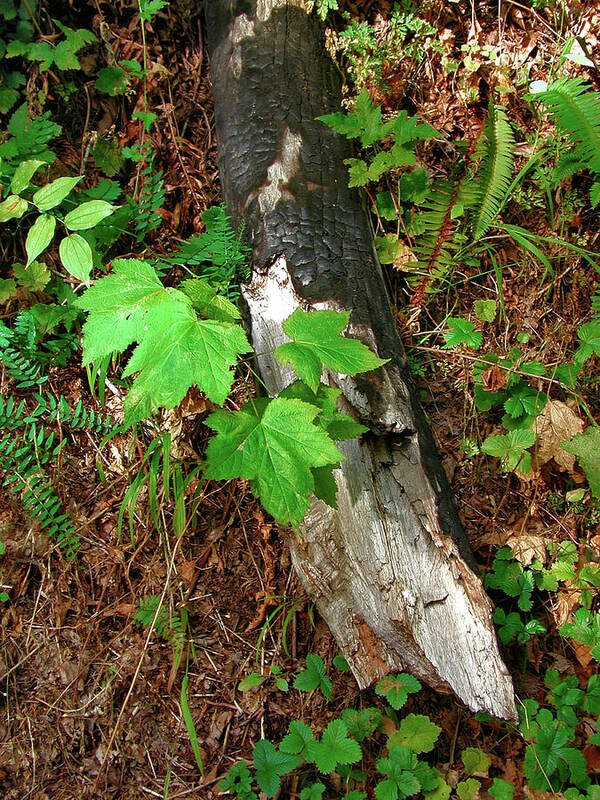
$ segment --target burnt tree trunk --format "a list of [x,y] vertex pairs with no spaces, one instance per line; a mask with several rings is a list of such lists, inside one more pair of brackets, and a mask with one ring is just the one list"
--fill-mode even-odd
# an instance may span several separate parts
[[[407,670],[441,691],[453,690],[469,707],[503,717],[515,717],[513,685],[498,650],[489,601],[472,567],[473,559],[431,433],[407,373],[405,355],[395,327],[365,210],[357,191],[348,189],[344,159],[350,155],[347,142],[314,118],[340,108],[340,77],[324,46],[322,30],[314,16],[308,16],[303,0],[209,0],[205,3],[213,82],[221,177],[228,210],[236,223],[244,222],[252,248],[253,278],[244,291],[253,346],[261,354],[284,342],[281,323],[295,309],[353,309],[348,333],[391,361],[382,369],[353,378],[328,373],[327,380],[343,389],[342,409],[371,428],[372,433],[340,445],[346,459],[336,474],[339,510],[313,499],[299,537],[288,537],[294,564],[306,590],[334,634],[361,688],[390,671]],[[257,357],[261,375],[270,391],[277,393],[292,377],[271,355]]]

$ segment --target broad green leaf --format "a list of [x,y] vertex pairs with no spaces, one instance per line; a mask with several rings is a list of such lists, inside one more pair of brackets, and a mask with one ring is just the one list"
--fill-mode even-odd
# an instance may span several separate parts
[[260,685],[262,681],[262,678],[260,674],[256,672],[252,672],[238,683],[238,690],[244,692],[256,687]]
[[582,434],[576,434],[570,442],[561,442],[560,447],[567,452],[574,454],[585,473],[589,483],[591,492],[596,497],[600,497],[600,427],[591,424]]
[[25,245],[27,256],[27,266],[41,254],[51,242],[54,235],[56,224],[56,217],[44,214],[38,217],[30,229],[27,236]]
[[277,751],[271,742],[267,740],[260,740],[256,745],[253,752],[253,759],[255,770],[255,777],[258,784],[268,797],[273,797],[276,793],[280,786],[280,776],[285,775],[300,765],[301,760],[297,755]]
[[391,131],[394,125],[394,121],[384,123],[382,119],[381,108],[373,106],[368,91],[364,88],[356,98],[353,111],[349,113],[337,112],[316,118],[327,125],[335,131],[349,138],[359,138],[363,147],[367,147],[377,141],[385,138]]
[[300,755],[306,759],[308,754],[307,747],[308,743],[314,740],[313,732],[309,726],[299,720],[293,720],[289,726],[289,733],[281,740],[280,749],[284,752],[291,753]]
[[34,261],[26,267],[20,263],[13,266],[13,272],[19,284],[31,291],[39,291],[43,290],[50,280],[51,276],[50,271],[45,263]]
[[486,454],[502,458],[504,470],[510,471],[518,467],[522,472],[526,472],[527,461],[525,457],[530,455],[524,452],[535,443],[535,433],[530,430],[516,429],[505,435],[489,436],[483,443],[481,449]]
[[82,180],[82,176],[77,177],[62,177],[55,180],[39,189],[33,196],[32,201],[40,211],[46,211],[56,207],[62,202],[77,184]]
[[337,484],[333,472],[334,466],[326,466],[322,467],[316,467],[311,470],[314,481],[314,495],[332,508],[337,509]]
[[102,220],[109,216],[116,210],[117,206],[102,200],[92,200],[83,203],[71,211],[65,216],[64,223],[69,230],[86,230],[92,228]]
[[67,272],[77,279],[83,282],[88,282],[93,265],[93,260],[92,251],[87,241],[81,236],[77,234],[72,234],[61,240],[59,247],[59,253],[61,261]]
[[231,368],[236,364],[237,356],[251,350],[242,327],[211,320],[199,320],[186,297],[181,292],[172,292],[170,301],[147,312],[144,320],[147,331],[134,351],[124,372],[123,377],[139,372],[128,394],[124,406],[126,421],[133,422],[150,416],[161,406],[171,408],[179,404],[190,387],[195,384],[215,403],[222,404],[228,395],[234,378]]
[[474,303],[474,311],[476,316],[482,321],[492,323],[496,317],[497,309],[497,305],[495,300],[476,300]]
[[472,775],[478,773],[486,775],[491,764],[491,760],[490,756],[479,748],[469,747],[462,751],[461,757],[466,770],[469,775]]
[[233,303],[223,296],[218,294],[217,290],[206,281],[201,279],[187,279],[182,282],[179,287],[191,300],[196,310],[202,318],[231,322],[241,318],[241,312]]
[[403,256],[406,251],[405,245],[400,240],[396,234],[389,233],[382,236],[375,237],[374,241],[376,248],[378,257],[381,264],[392,264],[401,257]]
[[424,792],[424,797],[428,800],[447,800],[453,790],[440,773],[438,776],[437,786],[433,790]]
[[515,790],[513,784],[501,778],[494,778],[491,786],[489,790],[490,794],[494,797],[494,800],[512,800]]
[[596,715],[600,714],[600,675],[596,674],[590,677],[588,681],[585,697],[583,705],[584,709],[590,713]]
[[[326,787],[321,782],[317,782],[303,788],[300,793],[300,800],[322,800],[323,793]],[[333,1],[337,3],[337,0]]]
[[447,321],[449,330],[444,333],[445,344],[443,348],[450,348],[465,344],[473,349],[477,350],[481,346],[483,339],[482,334],[475,330],[474,324],[468,320],[460,318],[453,318],[449,317]]
[[306,669],[300,672],[296,677],[294,683],[294,687],[302,691],[313,691],[320,687],[325,697],[332,700],[332,686],[331,682],[326,676],[325,665],[322,658],[315,654],[309,654],[306,659]]
[[408,698],[409,693],[417,693],[422,687],[419,681],[411,675],[406,673],[401,673],[394,676],[387,676],[378,681],[375,687],[376,694],[380,696],[385,696],[387,700],[394,709],[398,710],[403,706]]
[[574,356],[575,362],[581,364],[594,354],[600,356],[600,321],[592,321],[581,326],[576,333],[580,341],[580,345]]
[[386,360],[380,359],[358,340],[342,337],[341,334],[348,324],[351,312],[319,311],[307,313],[298,308],[283,324],[284,333],[293,341],[277,348],[274,354],[284,366],[289,364],[303,381],[316,393],[320,381],[323,365],[336,372],[349,375],[374,369],[384,364]]
[[318,407],[320,411],[317,421],[327,432],[331,438],[337,441],[355,437],[366,432],[368,428],[358,423],[350,416],[340,413],[337,407],[336,400],[342,393],[340,389],[319,383],[316,393],[302,381],[297,380],[280,392],[279,397],[294,398]]
[[244,761],[240,761],[230,767],[224,778],[219,782],[218,787],[219,791],[224,792],[229,792],[238,797],[244,797],[251,792],[252,780],[250,772],[247,765]]
[[106,93],[112,96],[120,95],[125,93],[128,87],[129,79],[127,72],[120,67],[112,66],[106,66],[98,74],[95,84],[95,88],[102,92]]
[[9,195],[4,201],[0,203],[0,223],[8,221],[12,219],[19,218],[27,211],[29,204],[25,199],[15,195]]
[[355,158],[348,158],[343,161],[348,167],[349,180],[348,184],[349,188],[361,187],[366,185],[370,181],[369,168],[367,164],[364,160]]
[[559,633],[565,637],[571,638],[587,646],[592,647],[600,643],[600,613],[595,613],[583,608],[579,608],[574,613],[572,622],[566,623],[559,629]]
[[23,161],[18,165],[11,181],[10,190],[16,194],[20,194],[29,184],[32,177],[39,168],[41,166],[47,165],[47,163],[40,160],[33,159]]
[[481,782],[473,778],[468,778],[467,780],[461,781],[456,785],[456,794],[463,800],[472,800],[478,793],[481,786]]
[[[260,497],[265,508],[281,524],[300,523],[309,504],[308,497],[314,490],[315,486],[311,468],[331,464],[338,466],[343,456],[323,429],[313,423],[319,411],[316,407],[294,399],[277,398],[251,401],[239,412],[216,411],[208,417],[205,423],[219,434],[211,440],[207,449],[205,476],[216,480],[242,477],[253,481],[253,489]],[[198,324],[223,325],[209,320]]]
[[11,278],[12,279],[0,279],[0,303],[4,303],[16,294],[17,289],[15,280]]
[[433,723],[428,716],[411,713],[406,716],[401,722],[399,728],[389,737],[388,746],[393,746],[400,745],[418,753],[430,751],[434,747],[435,743],[439,736],[441,728]]
[[348,736],[348,728],[341,719],[335,719],[327,725],[320,741],[312,741],[307,744],[307,751],[321,773],[329,773],[335,769],[338,764],[350,764],[359,761],[362,756],[362,751],[358,742]]

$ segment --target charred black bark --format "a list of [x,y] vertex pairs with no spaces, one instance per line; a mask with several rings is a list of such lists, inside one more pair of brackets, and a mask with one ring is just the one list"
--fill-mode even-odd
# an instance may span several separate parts
[[[237,224],[243,221],[252,249],[254,277],[244,294],[248,305],[252,338],[258,353],[282,342],[280,323],[295,307],[352,309],[350,332],[391,361],[386,367],[355,379],[328,376],[343,389],[345,409],[374,430],[360,444],[350,443],[342,447],[347,457],[338,476],[340,510],[335,513],[315,499],[304,525],[302,540],[290,540],[294,562],[306,587],[335,634],[361,685],[394,668],[407,668],[438,688],[452,688],[473,708],[490,710],[500,716],[514,716],[512,686],[497,649],[488,600],[471,568],[473,559],[433,438],[407,372],[404,350],[398,337],[365,210],[358,192],[349,189],[344,159],[351,155],[348,142],[315,119],[341,107],[340,75],[325,51],[321,26],[305,10],[303,0],[207,0],[206,9],[222,185],[228,209]],[[264,381],[275,392],[290,379],[276,361],[268,356],[258,359]]]

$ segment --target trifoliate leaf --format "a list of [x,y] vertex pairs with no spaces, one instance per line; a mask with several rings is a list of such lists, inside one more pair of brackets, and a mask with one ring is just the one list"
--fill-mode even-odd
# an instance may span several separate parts
[[282,740],[280,746],[280,750],[287,753],[291,753],[300,755],[306,759],[308,755],[307,747],[308,743],[314,740],[313,732],[309,726],[299,720],[293,720],[289,726],[289,732]]
[[332,685],[330,680],[326,677],[325,666],[322,658],[315,654],[309,654],[306,659],[306,669],[300,672],[296,677],[294,681],[294,688],[304,691],[313,691],[320,687],[322,692],[327,699],[332,699]]
[[237,307],[226,298],[218,294],[216,289],[203,279],[189,279],[182,282],[179,287],[191,300],[196,310],[202,318],[230,322],[241,318],[241,313]]
[[469,747],[462,751],[461,757],[466,771],[468,775],[481,774],[486,775],[491,764],[491,760],[490,756],[479,748]]
[[47,162],[39,160],[27,160],[21,162],[17,167],[11,181],[10,188],[14,194],[20,194],[29,184],[36,171],[42,166],[47,165]]
[[81,236],[77,234],[72,234],[61,240],[59,247],[59,253],[61,261],[67,272],[77,279],[84,282],[88,281],[93,265],[93,257],[91,248],[87,241]]
[[464,343],[469,347],[476,350],[481,346],[483,339],[481,332],[476,331],[473,323],[468,320],[460,318],[448,318],[447,322],[449,330],[444,333],[445,344],[443,348],[450,348],[458,346]]
[[358,340],[343,337],[339,334],[348,326],[350,312],[318,311],[307,313],[298,308],[283,324],[283,330],[292,341],[277,348],[274,354],[284,366],[290,365],[298,375],[313,391],[317,391],[321,376],[323,365],[336,372],[349,375],[374,369],[384,364],[386,360],[380,359]]
[[54,180],[36,191],[32,198],[33,203],[35,204],[39,211],[46,211],[54,208],[60,204],[68,195],[77,184],[82,180],[81,176],[77,177],[62,177]]
[[571,638],[587,646],[593,647],[600,644],[600,613],[595,613],[583,608],[579,608],[574,613],[573,618],[573,622],[566,623],[559,629],[559,633],[564,637]]
[[328,773],[334,770],[338,764],[350,764],[359,761],[362,756],[362,751],[358,742],[348,736],[348,729],[344,722],[338,718],[328,724],[319,742],[313,741],[308,743],[307,748],[310,758],[316,765],[319,771],[323,773]]
[[518,467],[521,472],[527,472],[525,468],[530,461],[526,461],[526,456],[530,456],[525,451],[535,443],[535,433],[530,430],[517,429],[510,432],[506,435],[488,436],[483,443],[481,448],[484,453],[501,458],[503,467],[507,471],[511,471]]
[[442,729],[433,723],[428,716],[411,713],[406,716],[401,722],[399,728],[389,737],[388,746],[393,746],[400,745],[418,753],[430,751],[434,746],[437,739]]
[[32,291],[39,291],[43,290],[50,280],[51,276],[50,272],[46,264],[36,261],[34,261],[26,267],[20,263],[13,266],[13,273],[20,286],[22,286]]
[[27,211],[29,205],[26,200],[16,195],[9,195],[5,200],[0,203],[0,223],[19,218]]
[[514,786],[510,782],[500,778],[494,778],[491,786],[489,789],[490,794],[494,797],[494,800],[512,800],[515,790]]
[[342,718],[352,736],[357,742],[361,742],[375,731],[381,722],[382,718],[382,713],[376,708],[371,707],[360,710],[346,709],[342,712]]
[[[303,788],[300,793],[300,800],[322,800],[323,793],[326,787],[320,782],[310,784],[309,786]],[[345,795],[346,799],[349,796]],[[333,1],[337,3],[337,0]]]
[[420,784],[423,792],[427,793],[435,790],[439,783],[441,774],[437,769],[433,768],[424,762],[418,762],[413,771],[414,776],[416,777]]
[[394,709],[398,710],[403,706],[408,698],[409,693],[417,693],[422,687],[419,681],[411,675],[406,673],[401,673],[394,676],[387,676],[378,681],[375,688],[376,694],[380,696],[385,696],[387,700]]
[[40,255],[52,241],[56,225],[56,217],[44,214],[38,217],[30,229],[27,236],[25,246],[28,258],[27,266]]
[[280,786],[280,776],[285,775],[300,765],[301,759],[295,755],[277,751],[271,742],[267,740],[260,740],[256,745],[253,752],[253,760],[255,768],[255,777],[258,784],[268,797],[273,797],[276,793]]
[[[242,477],[253,481],[253,488],[258,493],[265,508],[281,524],[300,523],[309,504],[308,497],[316,488],[311,468],[329,464],[338,465],[343,457],[325,431],[313,422],[318,413],[318,408],[295,399],[276,398],[251,401],[239,412],[216,411],[208,417],[205,423],[219,434],[210,441],[206,454],[207,463],[205,476],[216,480]],[[196,324],[219,326],[224,324],[207,320]]]
[[224,792],[229,792],[238,797],[245,797],[251,792],[252,780],[250,772],[246,763],[242,761],[240,761],[230,767],[224,778],[219,782],[218,787],[219,791]]
[[481,782],[473,778],[471,778],[459,782],[456,787],[456,794],[463,800],[472,800],[477,794],[481,786]]
[[594,425],[590,425],[582,434],[576,434],[570,442],[561,442],[561,448],[567,452],[574,454],[585,473],[589,483],[591,492],[596,497],[600,497],[600,428]]
[[474,311],[476,316],[482,321],[492,323],[496,317],[497,309],[497,305],[495,300],[476,300],[474,303]]
[[65,216],[64,223],[69,230],[86,230],[92,228],[102,220],[109,216],[115,211],[117,207],[103,200],[91,200],[81,204],[76,208],[71,211]]

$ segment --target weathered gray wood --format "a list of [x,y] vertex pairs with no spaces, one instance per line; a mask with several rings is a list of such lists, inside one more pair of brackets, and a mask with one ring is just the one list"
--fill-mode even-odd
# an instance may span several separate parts
[[[328,373],[327,380],[343,389],[342,409],[371,427],[372,433],[340,446],[347,458],[336,472],[339,510],[335,511],[314,498],[302,529],[302,537],[288,537],[295,568],[331,629],[362,688],[388,672],[405,669],[442,691],[452,690],[472,708],[508,718],[516,716],[512,683],[498,650],[489,601],[472,567],[472,556],[433,439],[407,372],[404,352],[396,331],[366,216],[357,192],[348,190],[344,158],[350,154],[346,142],[314,119],[340,107],[339,75],[324,49],[320,27],[298,0],[209,0],[206,7],[222,182],[229,211],[237,222],[244,222],[253,250],[254,277],[244,291],[253,346],[261,354],[284,341],[280,323],[296,309],[353,309],[348,335],[358,338],[391,362],[380,370],[353,378]],[[269,354],[258,356],[260,372],[270,391],[277,392],[290,381],[290,374]]]

